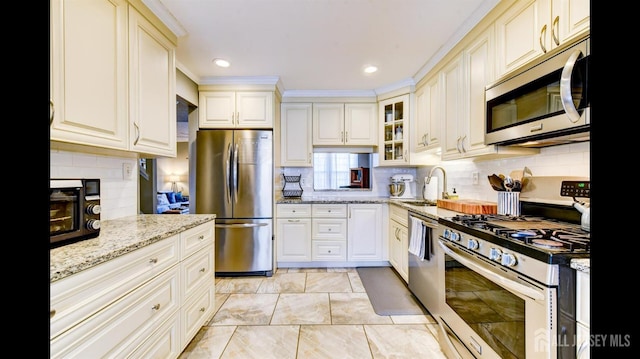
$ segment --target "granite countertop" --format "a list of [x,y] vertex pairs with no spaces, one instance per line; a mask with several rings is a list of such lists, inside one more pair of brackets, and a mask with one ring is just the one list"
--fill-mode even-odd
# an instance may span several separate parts
[[95,238],[84,240],[56,248],[50,249],[50,282],[54,282],[117,257],[174,235],[204,223],[215,220],[216,214],[191,214],[177,215],[157,214],[142,214],[110,220],[101,221],[100,235]]
[[586,273],[590,273],[590,258],[577,258],[571,260],[570,267],[578,271],[584,272]]

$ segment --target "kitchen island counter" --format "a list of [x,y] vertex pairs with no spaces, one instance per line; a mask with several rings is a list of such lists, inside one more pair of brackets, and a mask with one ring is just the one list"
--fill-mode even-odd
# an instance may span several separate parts
[[215,220],[216,214],[196,214],[174,215],[152,214],[141,214],[101,222],[100,236],[55,248],[50,250],[50,282],[54,282],[113,259],[207,222]]

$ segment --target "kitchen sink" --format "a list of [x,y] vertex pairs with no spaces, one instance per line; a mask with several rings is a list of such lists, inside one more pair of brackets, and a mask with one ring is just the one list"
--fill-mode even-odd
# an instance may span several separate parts
[[437,202],[436,201],[426,200],[402,200],[401,202],[406,204],[418,206],[436,206],[437,204]]

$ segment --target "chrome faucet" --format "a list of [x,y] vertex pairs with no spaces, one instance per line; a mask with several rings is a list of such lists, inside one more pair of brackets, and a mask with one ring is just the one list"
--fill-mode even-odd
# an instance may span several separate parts
[[425,178],[425,181],[423,187],[423,198],[425,195],[426,189],[426,185],[429,184],[434,172],[436,169],[440,169],[442,171],[443,179],[443,184],[442,199],[448,199],[449,195],[447,191],[447,186],[446,173],[444,168],[440,166],[434,166],[430,171],[428,177]]

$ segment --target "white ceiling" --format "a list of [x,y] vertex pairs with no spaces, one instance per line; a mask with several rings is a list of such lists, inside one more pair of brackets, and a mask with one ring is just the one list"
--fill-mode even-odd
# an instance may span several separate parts
[[[382,93],[411,84],[418,80],[497,4],[500,0],[142,0],[152,11],[161,18],[178,37],[176,59],[178,68],[198,84],[235,83],[279,83],[285,95],[293,96],[314,93],[370,94]],[[218,68],[212,64],[212,58],[222,57],[231,61],[231,68]],[[365,64],[374,64],[380,69],[377,73],[365,75],[362,70]]]

